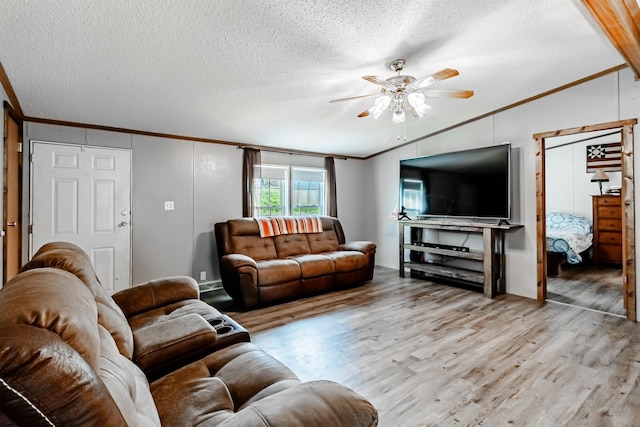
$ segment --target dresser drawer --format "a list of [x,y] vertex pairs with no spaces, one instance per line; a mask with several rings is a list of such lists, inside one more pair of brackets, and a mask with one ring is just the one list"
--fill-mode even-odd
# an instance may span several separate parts
[[621,206],[621,200],[620,196],[603,196],[595,198],[597,206]]
[[622,235],[620,232],[612,231],[601,231],[598,235],[598,242],[596,243],[602,244],[622,245]]
[[606,218],[621,218],[621,211],[620,206],[598,206],[597,209],[598,213],[598,217],[601,219]]
[[622,262],[622,246],[620,245],[600,244],[598,248],[599,252],[599,262],[605,262],[616,263],[618,264]]
[[622,227],[622,223],[621,219],[608,218],[606,219],[599,219],[597,224],[595,225],[599,231],[606,230],[610,230],[621,231]]

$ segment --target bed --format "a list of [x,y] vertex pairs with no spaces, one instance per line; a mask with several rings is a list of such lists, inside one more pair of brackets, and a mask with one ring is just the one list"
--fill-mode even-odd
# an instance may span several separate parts
[[552,276],[558,274],[560,264],[566,261],[568,264],[579,264],[583,262],[583,257],[586,256],[586,252],[592,245],[593,234],[591,224],[587,218],[574,214],[555,212],[550,212],[546,214],[546,238],[547,260],[547,274]]

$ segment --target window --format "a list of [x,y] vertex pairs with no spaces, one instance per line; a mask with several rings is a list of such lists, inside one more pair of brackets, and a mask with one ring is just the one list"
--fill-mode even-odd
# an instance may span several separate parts
[[290,215],[294,216],[315,215],[325,215],[325,185],[326,173],[324,169],[276,165],[263,165],[256,175],[260,177],[254,180],[255,209],[254,216],[279,216]]

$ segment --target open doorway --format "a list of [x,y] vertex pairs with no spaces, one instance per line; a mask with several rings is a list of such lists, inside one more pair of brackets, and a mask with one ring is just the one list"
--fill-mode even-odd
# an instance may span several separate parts
[[545,138],[545,192],[546,214],[547,284],[547,300],[596,310],[626,317],[623,301],[622,254],[621,151],[621,129],[615,129]]
[[[631,320],[636,320],[635,275],[635,243],[633,147],[633,127],[637,120],[629,120],[548,132],[534,135],[536,143],[537,252],[538,301],[551,300],[580,305],[625,316]],[[548,149],[554,147],[569,147],[575,144],[583,144],[577,150],[585,150],[590,140],[601,141],[618,137],[621,153],[617,175],[614,167],[609,168],[609,175],[595,172],[604,172],[604,168],[587,165],[583,174],[590,173],[589,177],[579,176],[573,181],[565,170],[561,180],[553,169],[554,156],[548,154]],[[593,242],[581,245],[572,234],[566,240],[575,239],[569,245],[563,238],[566,234],[557,235],[554,224],[571,224],[571,228],[592,233]],[[571,187],[571,196],[558,197],[563,187]],[[599,189],[601,179],[610,179],[601,196]],[[619,246],[613,245],[616,231]],[[606,217],[598,220],[598,211]],[[558,243],[555,248],[550,241]],[[559,274],[565,265],[564,274]],[[551,177],[552,185],[546,180]],[[617,218],[617,231],[614,227]],[[568,164],[566,158],[562,162]]]

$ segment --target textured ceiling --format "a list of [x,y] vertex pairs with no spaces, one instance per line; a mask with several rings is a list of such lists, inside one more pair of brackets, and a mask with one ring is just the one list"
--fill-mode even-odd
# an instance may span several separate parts
[[29,117],[305,151],[364,157],[392,148],[402,127],[392,123],[389,112],[378,119],[355,117],[372,105],[373,98],[330,104],[331,99],[378,92],[378,87],[360,78],[365,75],[393,76],[388,64],[395,58],[407,59],[404,73],[418,78],[445,68],[456,68],[461,75],[435,84],[433,89],[472,89],[476,95],[469,99],[428,98],[432,110],[422,119],[407,117],[406,136],[409,141],[625,63],[577,0],[319,0],[315,1],[177,0],[3,0],[0,5],[0,59],[25,115]]

